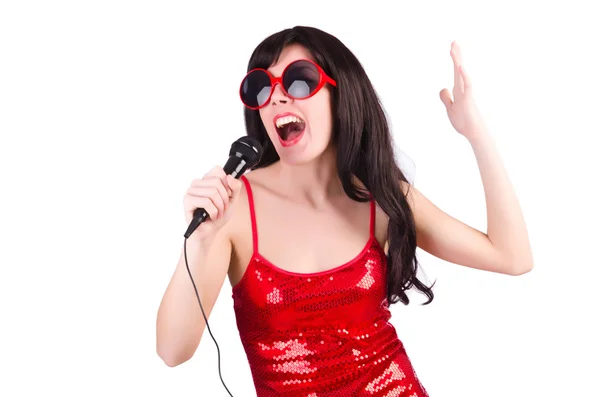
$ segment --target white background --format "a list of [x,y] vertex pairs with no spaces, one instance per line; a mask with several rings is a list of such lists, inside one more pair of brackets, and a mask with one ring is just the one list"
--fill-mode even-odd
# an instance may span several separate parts
[[[253,48],[269,34],[299,24],[316,26],[339,37],[361,59],[391,118],[395,140],[416,166],[415,186],[446,212],[485,231],[485,204],[478,168],[468,142],[453,130],[438,94],[442,88],[452,89],[453,77],[450,43],[455,39],[462,46],[466,70],[473,79],[475,98],[497,143],[526,216],[535,258],[535,270],[519,278],[472,270],[438,260],[419,251],[420,260],[429,281],[437,280],[434,303],[422,307],[423,295],[411,293],[411,306],[394,305],[393,321],[421,380],[432,396],[599,396],[598,257],[598,139],[600,132],[599,26],[592,2],[475,1],[365,2],[246,2],[242,3],[122,1],[3,1],[0,6],[0,203],[0,396],[60,396],[227,396],[218,378],[216,349],[207,331],[194,358],[179,367],[168,368],[155,352],[155,323],[158,306],[178,259],[185,229],[181,199],[191,180],[226,160],[230,144],[245,133],[237,90]],[[234,396],[255,396],[251,376],[236,329],[230,287],[227,281],[209,321],[221,348],[223,376]]]

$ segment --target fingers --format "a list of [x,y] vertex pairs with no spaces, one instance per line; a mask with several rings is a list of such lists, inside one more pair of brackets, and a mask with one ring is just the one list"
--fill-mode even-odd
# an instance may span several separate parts
[[232,192],[231,194],[231,198],[234,199],[238,196],[240,191],[241,191],[242,182],[239,180],[228,174],[226,180],[228,185]]
[[222,167],[216,166],[200,179],[194,179],[190,185],[186,193],[186,201],[194,207],[199,201],[196,199],[202,199],[200,203],[210,203],[211,211],[207,208],[205,208],[213,220],[221,217],[227,211],[233,191],[227,180],[227,176]]
[[185,197],[186,205],[187,206],[195,208],[204,208],[209,215],[210,219],[214,220],[218,218],[220,213],[217,207],[210,198],[206,197],[202,197],[190,196],[189,195]]
[[460,71],[464,87],[464,92],[466,93],[472,90],[472,83],[470,78],[467,74],[465,70],[463,65],[460,66]]
[[452,99],[449,91],[445,88],[440,91],[440,98],[443,103],[448,110],[452,105]]
[[225,185],[221,179],[217,177],[209,177],[206,181],[207,185],[216,189],[218,194],[225,204],[226,205],[230,196],[229,188],[225,186]]
[[228,195],[231,193],[228,188],[226,181],[226,174],[221,166],[216,166],[205,175],[204,175],[202,179],[197,179],[192,182],[192,186],[199,186],[204,185],[202,181],[211,179],[212,178],[218,178],[226,188]]
[[454,87],[458,87],[460,83],[459,78],[460,80],[460,73],[458,67],[458,63],[457,56],[455,48],[456,48],[455,42],[453,42],[452,41],[450,54],[453,61],[454,77]]
[[465,89],[464,84],[463,75],[460,70],[460,68],[463,62],[462,57],[461,51],[456,41],[453,41],[451,47],[450,53],[453,60],[454,68],[454,87],[453,91],[455,94],[464,92]]
[[209,199],[212,205],[216,208],[218,216],[226,211],[229,201],[229,197],[224,193],[224,189],[219,189],[214,186],[208,186],[202,187],[189,188],[187,192],[188,195],[194,198],[205,198]]
[[215,182],[210,186],[216,186],[224,189],[224,196],[231,196],[231,190],[227,184],[226,175],[222,167],[216,166],[210,171],[204,175],[202,179],[196,179],[191,183],[191,187],[196,187],[205,186],[207,181],[211,181]]
[[193,180],[184,197],[184,203],[186,214],[186,219],[190,217],[193,212],[196,208],[204,207],[210,216],[212,220],[222,219],[228,219],[229,207],[236,201],[242,188],[243,181],[226,174],[221,166],[216,166],[201,178]]

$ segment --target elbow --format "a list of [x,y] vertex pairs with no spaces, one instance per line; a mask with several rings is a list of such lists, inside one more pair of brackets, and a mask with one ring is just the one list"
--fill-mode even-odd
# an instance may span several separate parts
[[178,360],[171,360],[163,358],[163,362],[169,367],[173,368],[178,366],[184,362],[186,361]]
[[182,364],[190,359],[190,357],[185,356],[179,352],[175,351],[172,349],[168,349],[162,348],[157,344],[156,350],[157,354],[168,367],[176,367]]
[[171,368],[176,367],[182,364],[188,360],[188,358],[183,358],[176,355],[170,355],[158,353],[159,356],[165,364],[166,365]]
[[156,347],[156,353],[168,367],[176,367],[190,360],[194,355],[199,343],[199,338],[193,337],[195,338],[188,339],[181,336],[176,337],[170,336],[165,332],[157,332]]
[[532,255],[530,250],[526,252],[520,251],[522,252],[512,252],[506,253],[499,255],[499,260],[501,264],[502,273],[512,276],[518,276],[526,274],[532,271],[534,266],[533,259]]
[[529,260],[527,261],[515,261],[511,262],[509,267],[510,271],[509,270],[509,275],[516,276],[520,276],[528,273],[532,271],[534,266],[533,261]]
[[171,367],[175,367],[182,363],[180,362],[182,361],[178,360],[173,356],[162,354],[159,352],[157,352],[159,357],[160,357],[166,366]]
[[521,267],[514,270],[509,273],[510,275],[515,276],[520,276],[530,272],[533,268],[533,266],[528,266],[530,267]]

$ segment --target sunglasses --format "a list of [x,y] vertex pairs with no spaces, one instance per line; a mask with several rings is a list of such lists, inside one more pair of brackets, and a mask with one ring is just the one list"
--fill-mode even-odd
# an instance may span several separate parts
[[252,70],[243,78],[240,88],[240,97],[244,105],[249,108],[254,110],[259,109],[268,104],[274,91],[275,86],[278,82],[286,95],[291,98],[296,99],[308,99],[314,95],[327,83],[336,86],[336,82],[325,73],[320,66],[310,60],[302,59],[290,63],[284,70],[281,77],[274,77],[271,73],[264,69],[258,68]]

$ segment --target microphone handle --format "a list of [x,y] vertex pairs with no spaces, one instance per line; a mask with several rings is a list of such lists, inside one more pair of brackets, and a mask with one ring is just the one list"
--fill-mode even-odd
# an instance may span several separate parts
[[[236,155],[230,156],[223,169],[226,175],[231,175],[237,179],[243,175],[246,169],[248,164],[243,158],[240,153],[234,153]],[[202,223],[210,216],[204,208],[197,208],[194,212],[193,218],[184,235],[185,238],[189,238],[191,235],[197,228]]]

